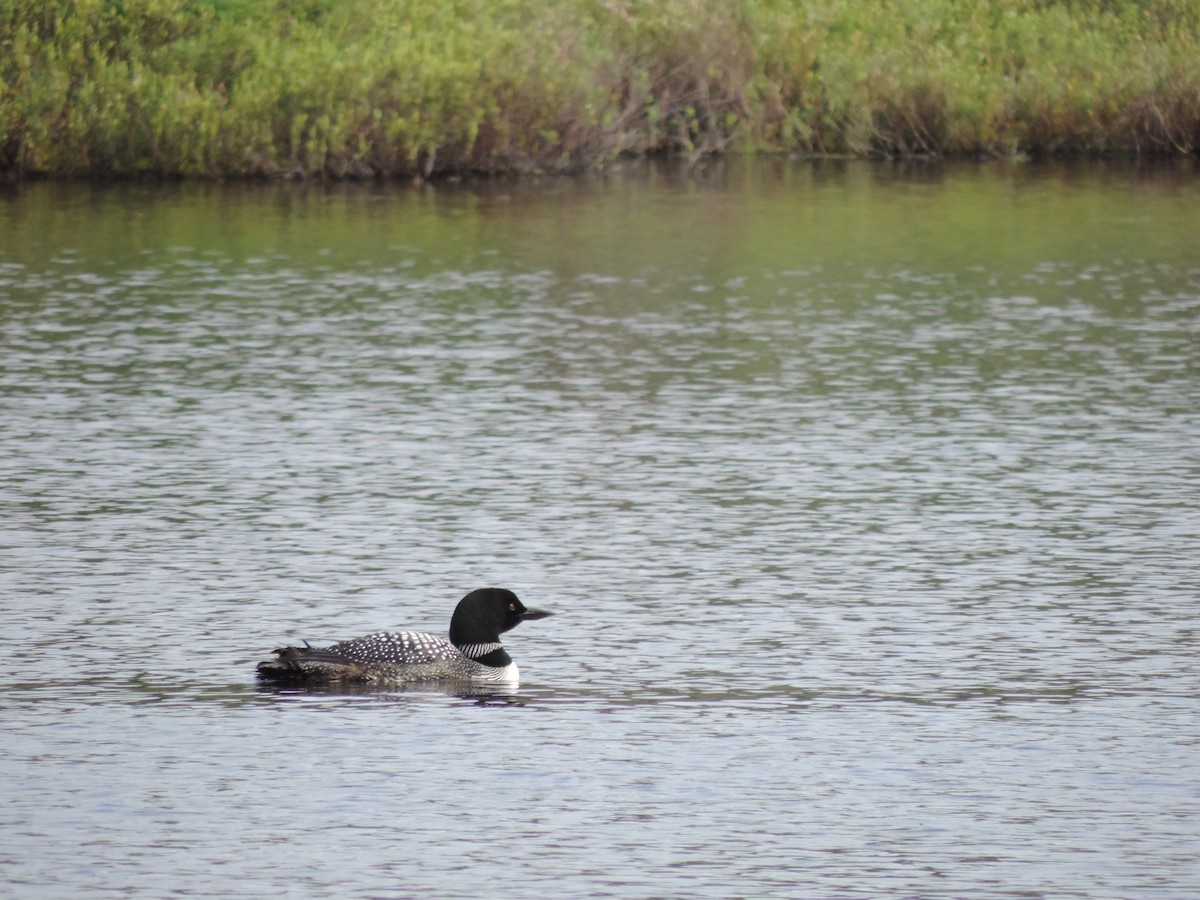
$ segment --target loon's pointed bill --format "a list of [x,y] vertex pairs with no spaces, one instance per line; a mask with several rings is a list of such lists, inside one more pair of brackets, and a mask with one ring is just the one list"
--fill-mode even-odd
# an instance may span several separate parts
[[519,671],[500,641],[500,635],[526,620],[543,619],[553,614],[547,611],[526,608],[512,591],[496,587],[472,591],[459,602],[451,619],[449,640],[415,631],[380,632],[325,648],[285,647],[275,650],[275,658],[258,664],[257,675],[265,680],[285,684],[332,683],[405,684],[437,681],[518,684]]

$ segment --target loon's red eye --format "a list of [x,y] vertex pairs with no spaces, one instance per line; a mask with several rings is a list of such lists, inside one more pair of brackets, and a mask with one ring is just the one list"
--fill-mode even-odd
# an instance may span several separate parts
[[510,612],[516,612],[517,608],[515,603],[510,603],[508,606]]

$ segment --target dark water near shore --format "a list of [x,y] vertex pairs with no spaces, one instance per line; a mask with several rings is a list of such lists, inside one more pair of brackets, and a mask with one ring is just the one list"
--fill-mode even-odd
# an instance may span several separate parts
[[[1200,875],[1200,173],[1194,168],[982,166],[904,169],[866,164],[727,164],[692,173],[642,168],[605,178],[406,187],[259,185],[34,185],[0,197],[0,632],[8,675],[1,697],[0,893],[23,897],[500,896],[519,897],[1193,897]],[[253,663],[282,641],[344,639],[386,626],[444,632],[455,601],[470,589],[494,583],[559,614],[506,636],[524,677],[516,695],[482,701],[436,693],[278,694],[255,687]]]

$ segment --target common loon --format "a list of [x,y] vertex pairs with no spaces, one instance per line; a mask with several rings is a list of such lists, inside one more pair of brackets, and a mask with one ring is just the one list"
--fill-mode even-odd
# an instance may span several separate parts
[[449,641],[427,633],[409,631],[376,633],[325,648],[303,647],[285,647],[274,650],[276,658],[259,663],[256,670],[261,679],[286,684],[343,682],[350,683],[408,683],[444,681],[498,682],[515,685],[519,677],[518,668],[500,642],[499,636],[524,621],[548,617],[550,612],[526,608],[512,591],[498,588],[473,590],[458,603],[450,623]]

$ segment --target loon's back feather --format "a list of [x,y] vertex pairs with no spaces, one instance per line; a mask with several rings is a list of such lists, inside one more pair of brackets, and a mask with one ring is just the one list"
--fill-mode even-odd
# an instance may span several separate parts
[[412,682],[482,678],[491,680],[497,673],[469,658],[447,641],[425,632],[379,632],[324,648],[304,647],[283,647],[274,651],[278,659],[260,663],[258,670],[261,675],[278,681],[337,681],[356,682],[369,681]]

